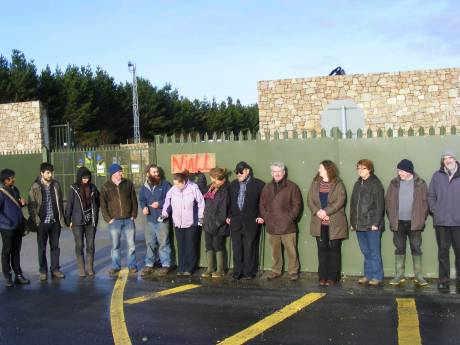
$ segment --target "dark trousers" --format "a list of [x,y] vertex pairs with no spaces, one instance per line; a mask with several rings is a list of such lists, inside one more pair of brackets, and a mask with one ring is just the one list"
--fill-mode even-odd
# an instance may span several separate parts
[[396,248],[395,251],[395,255],[406,255],[406,242],[408,236],[411,250],[411,255],[422,255],[421,247],[422,243],[422,231],[411,231],[411,221],[404,221],[400,220],[398,226],[398,231],[393,232],[393,242]]
[[450,276],[450,260],[449,255],[450,251],[450,247],[453,246],[455,257],[456,276],[457,282],[460,282],[460,227],[442,226],[435,226],[437,243],[438,245],[438,252],[439,270],[438,277],[440,283],[445,283],[449,282]]
[[2,241],[2,270],[5,277],[10,278],[11,268],[16,275],[23,274],[20,266],[20,252],[22,244],[22,236],[21,231],[17,229],[13,230],[0,230]]
[[197,226],[193,226],[188,228],[175,228],[175,234],[177,243],[178,255],[178,267],[177,272],[181,273],[186,272],[193,273],[196,267],[197,261],[198,248],[198,244],[199,234]]
[[224,241],[225,237],[224,236],[216,235],[211,234],[207,232],[203,232],[205,233],[205,241],[206,251],[223,251],[224,249]]
[[54,223],[41,223],[38,228],[37,233],[38,253],[39,269],[40,273],[47,273],[47,264],[46,249],[48,240],[49,238],[50,250],[50,254],[51,264],[50,268],[52,272],[58,271],[60,267],[59,264],[59,258],[60,254],[59,241],[61,230],[60,224],[56,222]]
[[94,256],[95,249],[94,246],[94,241],[96,232],[96,228],[91,225],[83,225],[81,226],[76,226],[72,227],[72,232],[74,236],[75,242],[75,250],[76,256],[83,256],[84,248],[84,240],[86,240],[86,255]]
[[243,275],[249,277],[254,277],[257,271],[258,262],[257,259],[257,251],[258,231],[232,231],[231,234],[233,254],[233,263],[234,275]]
[[321,225],[321,236],[316,238],[317,245],[318,251],[318,274],[320,280],[331,280],[335,282],[340,281],[341,271],[341,247],[342,241],[341,239],[331,240],[329,238],[329,226],[325,225]]

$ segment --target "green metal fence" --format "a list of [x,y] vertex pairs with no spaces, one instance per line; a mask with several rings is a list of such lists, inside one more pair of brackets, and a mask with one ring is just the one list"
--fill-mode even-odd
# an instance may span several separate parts
[[[121,164],[130,179],[139,187],[144,178],[143,168],[148,163],[156,163],[164,169],[167,179],[171,181],[171,155],[176,154],[215,153],[217,165],[233,170],[237,162],[244,160],[252,166],[255,176],[265,181],[270,181],[269,163],[275,161],[283,161],[287,168],[289,178],[300,186],[305,203],[309,186],[317,170],[319,162],[325,159],[330,159],[337,163],[349,195],[357,178],[355,166],[358,159],[367,158],[374,160],[377,175],[386,188],[391,180],[396,174],[396,164],[403,158],[411,159],[414,163],[416,172],[429,183],[432,173],[439,168],[441,151],[446,148],[458,149],[460,154],[460,136],[457,136],[457,128],[435,128],[385,130],[364,130],[354,134],[349,132],[343,135],[337,130],[333,130],[328,137],[326,131],[292,132],[265,134],[240,133],[236,135],[230,134],[160,136],[155,137],[155,142],[138,148],[114,146],[68,150],[57,150],[50,153],[50,160],[54,164],[56,177],[66,189],[74,181],[77,168],[81,165],[89,166],[94,172],[96,185],[101,186],[108,178],[103,172],[102,163],[105,163],[105,171],[114,162]],[[38,166],[44,156],[40,153],[19,155],[0,155],[0,167],[11,167],[18,173],[18,185],[24,193],[29,187],[34,177],[38,175]],[[315,240],[309,233],[310,213],[305,205],[299,224],[299,234],[298,247],[302,271],[309,271],[313,272],[317,270],[317,252]],[[347,275],[361,275],[363,258],[360,252],[355,233],[350,233],[350,238],[343,243],[343,272]],[[424,272],[428,277],[437,277],[437,246],[430,216],[423,236]],[[387,229],[382,236],[382,252],[385,275],[392,275],[394,271],[394,249],[391,232]],[[271,254],[269,245],[262,232],[260,249],[261,267],[269,268],[271,264]],[[205,266],[204,239],[202,239],[200,264]],[[137,222],[139,230],[143,228],[144,221],[140,215]],[[230,264],[232,255],[229,241],[227,241],[228,256]],[[101,228],[105,228],[106,224],[101,224]],[[408,260],[407,266],[412,267]],[[236,178],[231,174],[230,179]]]

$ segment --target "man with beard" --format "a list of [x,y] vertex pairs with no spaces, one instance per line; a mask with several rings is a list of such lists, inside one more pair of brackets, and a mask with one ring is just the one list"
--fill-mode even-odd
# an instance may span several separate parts
[[37,227],[38,257],[39,263],[40,281],[47,281],[47,269],[46,247],[49,238],[50,248],[51,270],[53,278],[63,278],[66,276],[60,271],[59,262],[60,250],[59,243],[61,227],[65,227],[63,212],[64,212],[62,194],[61,188],[58,182],[53,178],[54,168],[52,164],[45,162],[40,165],[40,174],[30,188],[28,207],[30,217]]
[[459,200],[460,190],[460,176],[459,165],[456,159],[456,154],[451,149],[446,149],[441,156],[441,168],[433,174],[429,187],[428,196],[428,202],[430,211],[433,215],[433,224],[435,228],[438,247],[439,272],[438,277],[438,289],[442,291],[449,291],[450,267],[449,253],[452,244],[455,256],[456,276],[457,289],[460,289],[460,204]]
[[140,190],[139,195],[139,200],[143,213],[147,220],[146,224],[145,235],[146,246],[145,267],[142,269],[141,276],[146,276],[152,274],[154,270],[155,258],[155,254],[158,250],[162,268],[158,271],[158,275],[163,276],[169,273],[171,264],[171,249],[169,239],[169,222],[158,222],[158,219],[161,215],[162,209],[165,199],[167,193],[171,187],[169,182],[162,179],[159,168],[155,164],[151,164],[146,167],[147,178]]

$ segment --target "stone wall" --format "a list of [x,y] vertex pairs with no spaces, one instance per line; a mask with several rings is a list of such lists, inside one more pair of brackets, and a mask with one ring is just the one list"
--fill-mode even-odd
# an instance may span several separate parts
[[32,101],[27,102],[0,104],[0,152],[7,153],[19,151],[34,151],[41,150],[43,146],[49,146],[49,142],[48,121],[46,111],[43,105],[40,101]]
[[259,81],[258,86],[259,128],[262,133],[278,131],[282,132],[295,130],[299,131],[320,130],[320,115],[331,101],[349,99],[356,103],[363,111],[365,115],[365,127],[374,130],[379,129],[405,129],[423,127],[427,129],[432,126],[436,128],[443,126],[447,127],[460,125],[460,68],[449,68],[445,69],[356,75],[333,76],[265,81]]

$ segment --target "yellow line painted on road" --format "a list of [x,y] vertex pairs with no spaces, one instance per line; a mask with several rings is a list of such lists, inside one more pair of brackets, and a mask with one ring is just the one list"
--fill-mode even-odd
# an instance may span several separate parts
[[126,300],[124,303],[127,304],[135,304],[143,302],[160,297],[182,292],[196,288],[200,287],[200,285],[192,284],[188,284],[165,290],[138,297]]
[[111,300],[110,311],[110,315],[112,332],[115,345],[132,345],[128,332],[126,325],[124,314],[124,308],[123,301],[124,289],[127,281],[128,273],[128,269],[125,268],[120,271],[116,282],[113,291]]
[[223,340],[222,342],[218,342],[218,344],[229,345],[234,345],[243,344],[251,339],[252,339],[272,327],[288,318],[326,295],[325,293],[310,293],[306,295],[288,305],[251,326],[240,332],[230,337]]
[[415,300],[411,298],[397,298],[398,312],[398,345],[421,345],[421,340],[419,326],[419,322]]

